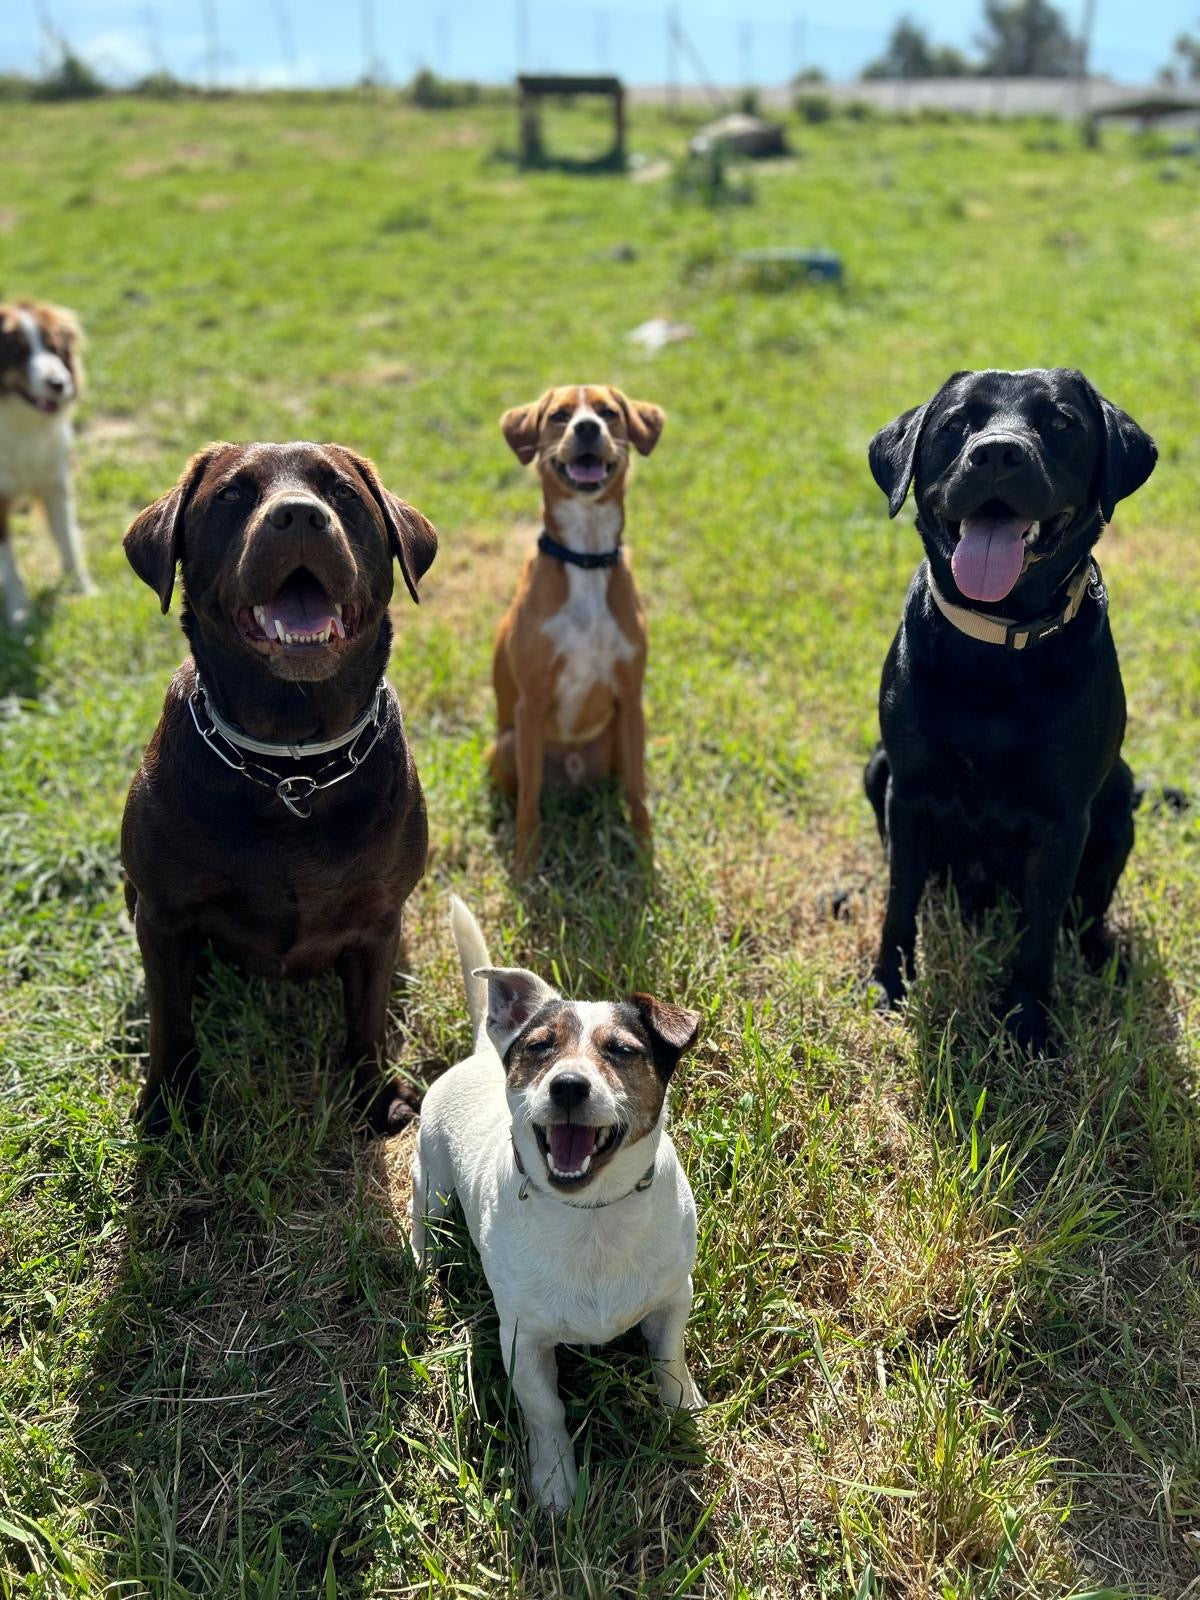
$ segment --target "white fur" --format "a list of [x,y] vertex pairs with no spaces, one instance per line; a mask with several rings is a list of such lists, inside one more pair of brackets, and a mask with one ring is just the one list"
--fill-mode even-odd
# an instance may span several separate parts
[[[32,348],[25,375],[26,385],[37,399],[59,398],[61,408],[51,415],[36,409],[18,395],[0,396],[0,497],[13,502],[32,497],[41,501],[65,571],[74,576],[79,589],[88,594],[94,589],[86,570],[72,499],[70,461],[73,433],[69,409],[75,393],[68,370],[58,357],[45,350],[35,319],[23,310],[16,311]],[[6,614],[10,625],[18,625],[28,616],[28,596],[7,541],[0,549],[0,578],[4,585]],[[66,389],[56,395],[46,384],[51,376],[67,383]]]
[[[697,1218],[693,1196],[666,1129],[666,1108],[650,1135],[618,1150],[590,1184],[566,1199],[551,1189],[530,1126],[546,1089],[543,1081],[530,1105],[519,1091],[509,1091],[495,1041],[503,1024],[483,1014],[485,985],[473,973],[488,964],[482,934],[466,906],[454,897],[452,915],[476,1038],[475,1053],[439,1078],[425,1097],[413,1165],[412,1244],[419,1265],[427,1252],[426,1219],[440,1217],[455,1194],[482,1262],[499,1316],[502,1355],[526,1423],[532,1486],[539,1503],[557,1512],[571,1506],[578,1476],[557,1388],[554,1348],[558,1343],[604,1343],[640,1323],[651,1353],[661,1398],[671,1408],[695,1409],[703,1403],[685,1364],[682,1335],[690,1308]],[[612,1013],[608,1005],[578,1005],[584,1036]],[[520,1198],[524,1181],[513,1157],[514,1135],[532,1185],[525,1201]],[[621,1110],[609,1089],[597,1121]],[[654,1182],[641,1192],[634,1187],[652,1165]],[[554,993],[531,974],[519,974],[548,996]],[[583,1209],[579,1202],[615,1201],[599,1209]],[[583,1070],[583,1055],[570,1060],[571,1070]]]
[[[564,566],[569,590],[565,604],[542,623],[542,630],[562,662],[557,682],[555,712],[560,733],[571,735],[592,688],[599,684],[615,694],[617,664],[634,656],[634,646],[621,629],[607,602],[610,569],[587,570],[571,565]],[[616,547],[624,523],[620,506],[609,504],[592,504],[579,498],[561,501],[556,508],[555,536],[569,548],[595,554]]]

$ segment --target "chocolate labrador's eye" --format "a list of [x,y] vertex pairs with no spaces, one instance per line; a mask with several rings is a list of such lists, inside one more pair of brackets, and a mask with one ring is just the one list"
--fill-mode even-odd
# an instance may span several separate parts
[[333,491],[336,498],[344,500],[356,499],[360,498],[357,490],[348,482],[343,480],[338,482],[335,486]]
[[218,500],[228,503],[235,503],[240,501],[245,497],[242,490],[237,484],[230,484],[221,489],[216,496]]
[[569,409],[561,409],[561,408],[551,413],[549,420],[554,423],[564,423],[569,421],[572,413]]

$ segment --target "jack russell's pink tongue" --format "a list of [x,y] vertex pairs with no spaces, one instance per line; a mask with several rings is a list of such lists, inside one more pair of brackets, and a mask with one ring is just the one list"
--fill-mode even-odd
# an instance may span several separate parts
[[1020,578],[1025,555],[1023,537],[1032,525],[1032,518],[971,516],[961,522],[959,541],[953,553],[951,564],[956,585],[967,598],[982,602],[996,602],[1006,597]]
[[605,463],[596,458],[587,458],[573,461],[567,464],[567,473],[573,481],[581,483],[598,483],[604,480],[607,469]]
[[593,1151],[599,1131],[596,1127],[569,1123],[552,1124],[547,1131],[548,1142],[555,1169],[563,1173],[573,1173],[578,1171]]

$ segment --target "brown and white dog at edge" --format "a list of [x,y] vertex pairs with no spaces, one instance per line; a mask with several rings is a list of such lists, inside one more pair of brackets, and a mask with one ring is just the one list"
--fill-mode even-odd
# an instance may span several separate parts
[[394,563],[412,599],[438,548],[435,530],[420,513],[385,489],[371,462],[338,444],[213,444],[194,455],[174,488],[137,516],[124,537],[127,559],[168,611],[178,564],[184,589],[181,622],[192,651],[170,682],[161,717],[129,792],[121,833],[126,894],[144,964],[149,1012],[149,1063],[141,1107],[150,1130],[161,1131],[171,1121],[170,1089],[188,1125],[197,1125],[200,1096],[192,1005],[198,958],[206,945],[250,973],[301,980],[334,969],[342,982],[346,1021],[345,1066],[353,1074],[357,1101],[375,1131],[385,1131],[407,1112],[383,1073],[388,1009],[405,901],[425,871],[427,815],[396,695],[384,676],[390,649]]
[[87,571],[73,501],[71,476],[72,410],[83,389],[82,332],[72,313],[46,302],[23,300],[0,305],[0,577],[8,625],[19,628],[29,617],[29,598],[11,549],[11,509],[31,498],[41,502],[65,572],[82,594],[95,591]]
[[538,1504],[559,1514],[576,1498],[577,1468],[557,1384],[555,1348],[559,1343],[603,1344],[638,1325],[648,1345],[661,1400],[671,1410],[695,1411],[704,1404],[686,1364],[683,1340],[691,1303],[698,1226],[694,1197],[667,1130],[669,1085],[681,1056],[695,1044],[701,1016],[640,993],[618,1002],[570,1002],[526,968],[492,968],[481,930],[464,902],[452,896],[451,918],[470,1014],[474,1053],[439,1077],[425,1096],[413,1161],[411,1240],[419,1267],[431,1253],[430,1223],[444,1215],[454,1195],[478,1251],[498,1315],[502,1358],[526,1424],[531,1487]]
[[505,439],[522,463],[536,467],[543,493],[543,535],[522,571],[515,596],[498,629],[493,666],[499,733],[489,756],[493,781],[502,792],[516,796],[516,873],[521,877],[534,862],[543,785],[572,787],[619,775],[636,835],[648,851],[651,827],[646,795],[642,693],[647,651],[645,623],[622,541],[631,449],[648,456],[658,442],[665,418],[658,405],[630,400],[619,390],[602,384],[551,388],[535,402],[508,410],[500,420]]

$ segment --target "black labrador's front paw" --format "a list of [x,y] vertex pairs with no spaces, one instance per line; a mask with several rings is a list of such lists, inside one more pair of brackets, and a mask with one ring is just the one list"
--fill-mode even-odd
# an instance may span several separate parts
[[1128,981],[1130,973],[1129,961],[1117,941],[1102,924],[1094,923],[1085,929],[1080,938],[1080,950],[1087,967],[1093,972],[1104,972],[1112,963],[1116,982],[1121,985]]
[[194,1072],[178,1075],[168,1084],[161,1079],[145,1082],[140,1094],[135,1115],[143,1138],[158,1140],[170,1134],[173,1124],[173,1109],[187,1131],[194,1134],[198,1132],[203,1121],[198,1086]]
[[1046,1055],[1050,1042],[1050,1027],[1044,1004],[1028,992],[1014,989],[1010,991],[1001,1009],[1006,1030],[1017,1046],[1030,1056]]
[[882,1011],[899,1009],[902,1005],[907,993],[905,980],[899,964],[879,963],[874,969],[868,988],[874,1009]]
[[374,1134],[381,1137],[398,1133],[417,1115],[416,1109],[408,1098],[409,1088],[399,1080],[384,1078],[376,1081],[369,1093],[359,1098],[368,1128]]

